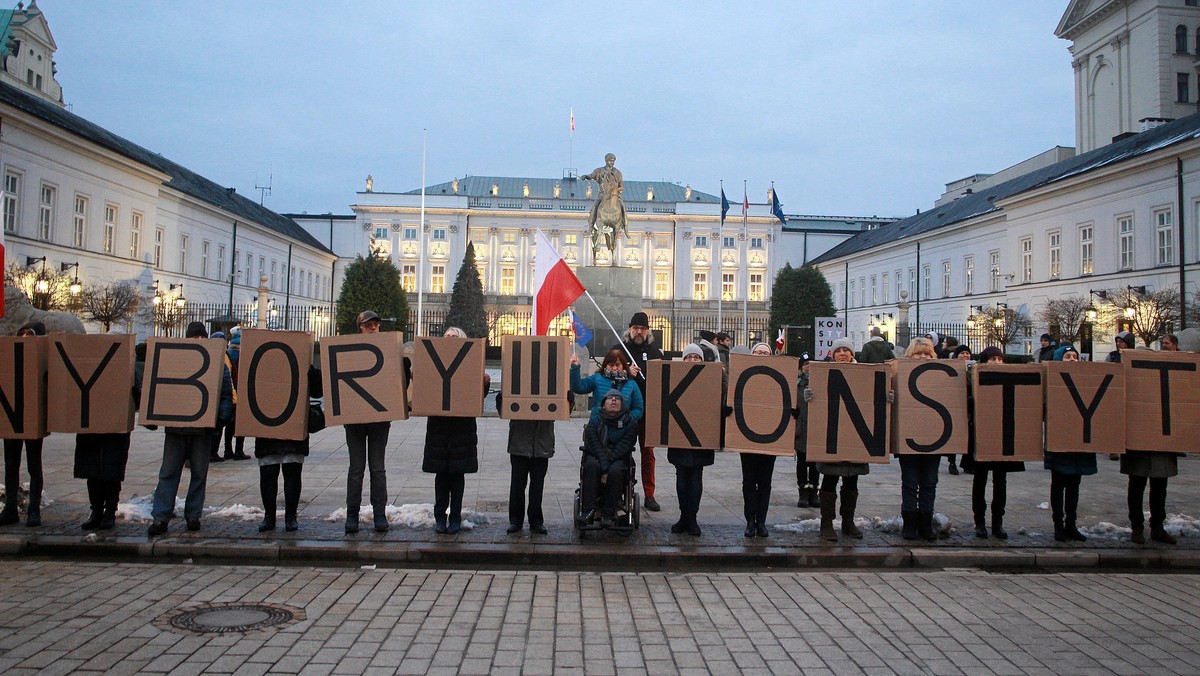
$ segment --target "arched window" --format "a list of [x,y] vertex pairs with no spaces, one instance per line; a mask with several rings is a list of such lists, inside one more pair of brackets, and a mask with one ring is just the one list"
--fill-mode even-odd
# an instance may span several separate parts
[[1200,55],[1200,28],[1197,28],[1196,33],[1196,53]]
[[1176,53],[1188,53],[1188,31],[1186,27],[1182,25],[1178,25],[1175,30]]

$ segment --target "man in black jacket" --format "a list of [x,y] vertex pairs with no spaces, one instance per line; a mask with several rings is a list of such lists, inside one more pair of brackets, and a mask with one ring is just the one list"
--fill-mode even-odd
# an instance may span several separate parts
[[[630,370],[645,401],[646,394],[646,381],[644,373],[647,361],[663,359],[662,351],[654,343],[654,337],[649,328],[648,314],[639,311],[632,316],[627,330],[623,335],[624,343],[613,347],[626,349],[634,360]],[[638,437],[641,461],[641,477],[644,496],[644,507],[650,511],[659,511],[660,507],[654,496],[655,488],[655,461],[654,448],[645,446],[646,432],[646,422],[644,417],[639,423]]]

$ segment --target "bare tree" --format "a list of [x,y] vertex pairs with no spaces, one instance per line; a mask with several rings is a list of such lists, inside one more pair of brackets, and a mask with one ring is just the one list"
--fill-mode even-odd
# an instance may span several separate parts
[[1081,338],[1083,324],[1087,318],[1087,312],[1091,307],[1090,300],[1079,296],[1069,296],[1048,301],[1037,313],[1036,317],[1038,322],[1047,325],[1050,333],[1073,344],[1078,343]]
[[127,321],[135,315],[142,299],[141,291],[136,283],[129,281],[124,281],[101,285],[89,285],[83,292],[81,304],[82,313],[85,319],[102,324],[106,333],[112,325]]
[[20,289],[26,296],[34,308],[45,311],[62,311],[71,309],[73,297],[70,292],[73,278],[53,269],[33,268],[11,263],[5,271],[5,284]]
[[1029,332],[1032,327],[1032,319],[1022,310],[1018,310],[1002,307],[992,307],[983,309],[970,318],[980,330],[984,332],[989,343],[999,345],[1002,349],[1017,341],[1020,336]]
[[1107,297],[1116,312],[1128,323],[1131,332],[1148,346],[1168,333],[1179,324],[1181,317],[1180,298],[1178,290],[1171,288],[1152,291],[1142,294],[1132,288],[1107,290]]

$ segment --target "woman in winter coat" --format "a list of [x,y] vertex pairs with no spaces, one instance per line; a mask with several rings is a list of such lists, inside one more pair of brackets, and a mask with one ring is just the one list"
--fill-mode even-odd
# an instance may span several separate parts
[[[833,526],[833,520],[837,510],[837,486],[840,478],[842,483],[841,494],[841,533],[855,539],[860,539],[864,536],[854,522],[858,493],[858,477],[868,474],[871,468],[865,463],[843,462],[816,463],[822,479],[819,496],[820,502],[820,537],[827,541],[838,541],[838,536]],[[856,363],[852,341],[848,338],[842,338],[833,342],[832,356],[834,363]],[[811,402],[814,397],[812,390],[805,388],[804,396],[805,402]]]
[[[711,449],[698,450],[681,448],[668,448],[668,462],[676,468],[677,493],[681,515],[679,520],[671,526],[671,533],[687,533],[693,536],[701,536],[701,530],[696,520],[703,491],[703,468],[715,463],[715,451]],[[700,346],[693,343],[684,347],[682,359],[686,362],[705,362],[705,352]]]
[[[801,396],[796,412],[797,421],[794,448],[797,466],[796,475],[799,494],[797,507],[819,507],[818,490],[821,481],[816,462],[807,462],[807,403]],[[807,352],[800,355],[800,373],[798,381],[798,391],[802,392],[808,388],[810,356]]]
[[[461,529],[462,516],[461,512],[463,496],[465,491],[465,474],[479,472],[477,422],[475,417],[431,416],[427,418],[427,424],[422,466],[422,472],[434,474],[435,498],[434,502],[435,534],[457,534]],[[448,327],[443,337],[467,338],[465,331],[457,327]],[[485,373],[483,378],[481,397],[486,397],[490,386],[490,377]]]
[[[302,485],[302,468],[309,451],[309,430],[305,428],[304,437],[300,440],[287,440],[257,437],[255,441],[255,454],[260,470],[260,493],[265,513],[258,532],[274,531],[276,527],[277,513],[277,501],[279,477],[282,472],[284,482],[285,528],[289,533],[298,530],[298,509]],[[307,375],[307,383],[300,385],[307,391],[310,398],[320,398],[322,394],[320,371],[310,366]]]
[[[1178,475],[1178,457],[1175,453],[1146,451],[1127,451],[1120,458],[1120,472],[1128,476],[1127,503],[1131,528],[1131,542],[1138,544],[1145,544],[1145,515],[1143,511],[1143,497],[1149,484],[1151,540],[1173,545],[1177,543],[1176,538],[1165,531],[1166,507],[1166,495],[1169,478]],[[1121,362],[1121,349],[1134,349],[1132,334],[1121,332],[1117,337],[1117,349],[1109,355],[1109,362]],[[1122,335],[1128,336],[1127,340],[1122,339]]]
[[[769,533],[765,525],[771,493],[771,485],[776,456],[756,453],[740,453],[740,458],[742,473],[742,488],[746,526],[744,537],[768,537]],[[753,356],[768,357],[772,355],[772,349],[767,343],[759,342],[750,349]]]
[[629,370],[631,362],[624,350],[618,347],[610,350],[605,356],[599,371],[586,377],[581,377],[581,367],[577,356],[572,353],[570,371],[570,390],[576,394],[593,394],[591,411],[589,422],[594,423],[598,422],[602,395],[613,389],[618,390],[624,399],[626,407],[635,424],[642,420],[644,413],[644,404],[641,392]]
[[[1050,502],[1053,516],[1055,540],[1061,542],[1070,540],[1082,542],[1088,539],[1077,529],[1077,509],[1082,476],[1089,476],[1097,473],[1096,453],[1087,452],[1075,453],[1064,453],[1045,453],[1044,468],[1051,471],[1051,495]],[[1079,354],[1075,348],[1068,345],[1055,350],[1055,359],[1067,362],[1079,362]]]
[[[20,464],[24,448],[29,480],[29,493],[26,518],[26,526],[33,527],[41,525],[40,506],[44,483],[44,477],[42,467],[42,454],[44,439],[4,439],[5,481],[5,504],[0,516],[0,526],[17,523],[19,519]],[[46,330],[43,322],[29,322],[16,331],[16,337],[45,336]]]
[[[106,530],[114,528],[121,485],[124,480],[130,446],[131,432],[126,433],[92,434],[81,433],[76,435],[73,476],[86,481],[91,512],[88,520],[81,524],[82,530]],[[145,343],[135,347],[134,383],[131,391],[135,409],[139,408],[145,361]]]
[[[613,526],[617,505],[627,484],[631,457],[638,433],[637,423],[627,411],[623,392],[611,388],[603,397],[598,398],[601,404],[597,419],[588,423],[583,430],[584,456],[581,470],[583,514],[577,516],[581,527],[590,523],[596,517],[596,506],[599,501],[599,515],[601,527],[606,528]],[[604,486],[604,495],[600,495],[602,482]]]
[[[902,482],[902,537],[907,540],[922,539],[928,541],[936,541],[937,536],[933,528],[933,517],[938,479],[938,470],[941,460],[940,455],[922,454],[901,454],[899,458]],[[905,359],[936,359],[932,342],[924,338],[914,338],[910,343],[905,354]]]
[[[983,462],[975,461],[974,466],[974,473],[972,485],[972,504],[976,538],[988,538],[986,515],[987,511],[986,490],[989,471],[991,472],[993,484],[992,489],[991,519],[992,535],[998,539],[1007,539],[1008,535],[1003,527],[1003,520],[1007,499],[1007,473],[1026,471],[1023,461],[993,461]],[[1003,352],[998,346],[988,346],[979,355],[979,363],[1004,364]],[[974,453],[974,436],[971,436],[969,445]]]
[[[507,446],[511,467],[509,503],[509,525],[506,531],[511,534],[522,531],[525,518],[526,504],[526,489],[528,486],[528,520],[531,533],[546,534],[542,506],[543,488],[549,460],[555,453],[554,420],[510,420]],[[496,399],[497,410],[502,407],[502,394],[497,392]],[[568,408],[573,406],[574,394],[568,392]]]

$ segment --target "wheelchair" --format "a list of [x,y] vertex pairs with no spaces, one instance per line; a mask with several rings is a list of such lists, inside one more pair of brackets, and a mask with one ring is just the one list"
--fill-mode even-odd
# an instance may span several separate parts
[[620,494],[612,527],[605,529],[600,525],[600,506],[604,499],[604,482],[601,483],[601,489],[597,494],[596,505],[583,506],[582,462],[585,457],[584,447],[580,446],[581,459],[580,480],[574,495],[574,513],[573,524],[580,537],[584,538],[592,531],[609,530],[627,536],[640,526],[641,497],[636,489],[638,474],[634,454],[630,454],[628,477],[624,491]]

